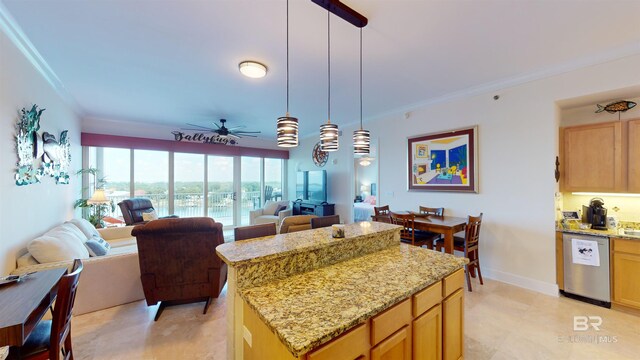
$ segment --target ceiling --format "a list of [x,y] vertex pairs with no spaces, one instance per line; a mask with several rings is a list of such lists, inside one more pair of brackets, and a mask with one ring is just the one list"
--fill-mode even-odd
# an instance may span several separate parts
[[[204,0],[196,1],[106,0],[102,1],[0,0],[79,106],[86,120],[109,119],[169,125],[178,128],[190,123],[206,125],[222,117],[228,119],[228,126],[244,125],[263,132],[262,137],[275,138],[275,119],[285,114],[285,0]],[[479,89],[492,89],[598,62],[640,51],[640,27],[637,22],[640,1],[515,1],[343,0],[368,18],[370,23],[364,29],[364,117],[369,120],[390,113],[408,111],[419,105]],[[308,0],[290,0],[290,113],[299,118],[301,136],[314,134],[327,117],[327,12]],[[336,17],[331,16],[332,122],[342,125],[354,123],[359,119],[358,77],[358,29]],[[267,64],[269,71],[264,79],[247,79],[238,72],[238,63],[249,58]]]

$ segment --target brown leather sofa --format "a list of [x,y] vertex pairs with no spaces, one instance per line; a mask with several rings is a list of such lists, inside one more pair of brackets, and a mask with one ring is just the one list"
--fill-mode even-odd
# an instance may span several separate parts
[[161,302],[154,320],[157,320],[166,306],[194,302],[205,301],[204,313],[206,313],[212,298],[218,297],[226,281],[227,266],[216,254],[215,248],[224,242],[222,225],[210,218],[198,217],[194,218],[175,218],[154,220],[142,225],[135,226],[131,234],[137,238],[137,243],[142,285],[148,306]]
[[[150,199],[146,198],[138,198],[132,198],[121,201],[118,205],[120,208],[126,225],[136,225],[145,223],[142,214],[155,210]],[[176,214],[161,218],[177,218]]]

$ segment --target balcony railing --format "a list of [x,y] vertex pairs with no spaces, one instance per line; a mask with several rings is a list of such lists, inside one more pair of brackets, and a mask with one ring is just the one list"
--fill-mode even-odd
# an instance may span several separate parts
[[[209,192],[208,197],[207,217],[211,217],[225,225],[231,225],[233,221],[234,192]],[[183,217],[191,217],[204,216],[204,195],[200,193],[181,193],[174,195],[174,214]],[[254,191],[250,192],[242,192],[241,200],[241,209],[242,223],[248,223],[249,211],[261,206],[260,195],[260,191]],[[169,198],[167,194],[146,194],[139,196],[150,199],[159,217],[169,215]],[[116,205],[115,211],[108,216],[119,218],[123,217],[117,204],[122,201],[130,197],[121,195],[115,196],[107,195]]]

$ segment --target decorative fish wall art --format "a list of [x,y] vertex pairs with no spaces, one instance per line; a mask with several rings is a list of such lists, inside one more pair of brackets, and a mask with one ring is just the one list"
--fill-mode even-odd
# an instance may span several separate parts
[[40,182],[42,175],[54,177],[57,184],[69,184],[68,170],[71,160],[70,146],[67,129],[61,133],[58,141],[53,134],[44,131],[41,137],[38,133],[40,126],[40,118],[45,109],[40,109],[34,104],[31,109],[23,108],[20,113],[21,114],[16,126],[16,148],[18,159],[15,177],[16,185],[21,186]]
[[600,113],[606,111],[610,113],[621,112],[625,112],[630,109],[631,109],[637,105],[637,103],[631,101],[624,100],[620,101],[613,102],[604,106],[597,104],[598,109],[594,113]]

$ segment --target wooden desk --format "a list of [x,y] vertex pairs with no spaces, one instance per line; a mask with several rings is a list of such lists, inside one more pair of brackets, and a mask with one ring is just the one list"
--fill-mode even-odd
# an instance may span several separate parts
[[462,218],[447,216],[440,217],[431,215],[425,215],[413,212],[412,212],[415,216],[415,226],[416,230],[429,231],[439,233],[444,235],[445,252],[448,253],[453,254],[454,249],[453,234],[464,230],[467,222],[467,218]]
[[22,346],[31,332],[40,321],[56,298],[59,280],[67,272],[67,268],[61,268],[36,272],[20,282],[0,287],[0,346]]

